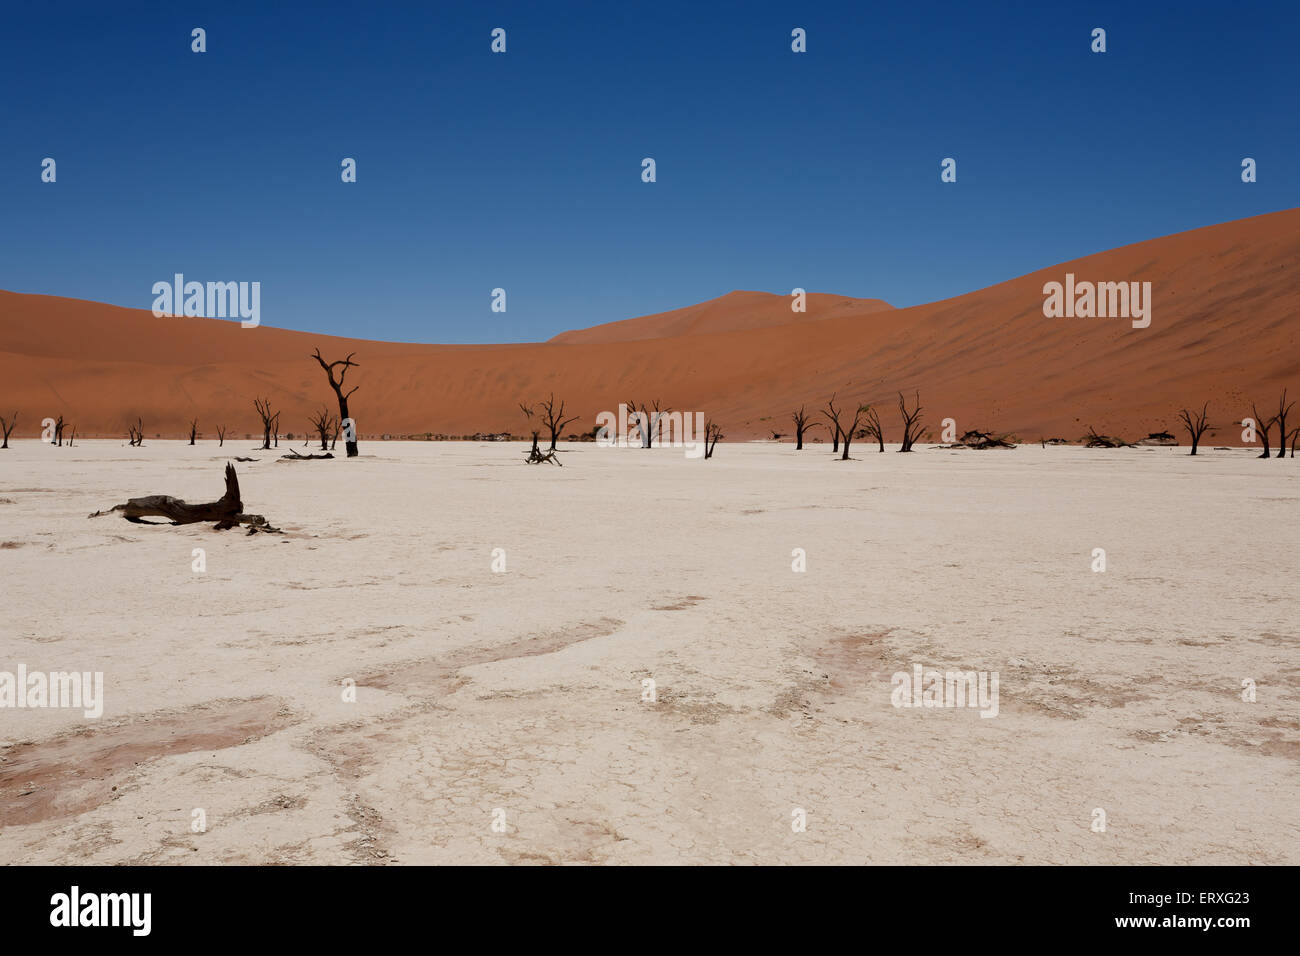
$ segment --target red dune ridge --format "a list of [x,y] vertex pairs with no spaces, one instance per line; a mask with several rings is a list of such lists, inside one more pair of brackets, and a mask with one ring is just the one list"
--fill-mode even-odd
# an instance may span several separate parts
[[[682,309],[561,333],[545,343],[459,346],[372,342],[270,328],[241,329],[237,321],[152,316],[151,312],[57,297],[0,292],[0,414],[19,413],[15,438],[38,435],[42,418],[64,416],[83,437],[122,437],[139,416],[147,436],[184,437],[194,417],[206,439],[226,424],[229,437],[261,434],[252,398],[266,395],[281,412],[281,433],[306,433],[309,413],[334,399],[312,353],[318,346],[328,360],[357,352],[352,410],[361,437],[525,431],[519,405],[555,392],[580,419],[570,430],[588,432],[600,411],[616,411],[619,401],[659,399],[676,410],[704,412],[733,440],[791,434],[790,412],[802,403],[820,408],[834,391],[842,403],[877,403],[890,441],[898,440],[897,391],[920,391],[926,424],[937,439],[940,418],[954,418],[959,434],[969,428],[1014,433],[1024,440],[1081,437],[1088,428],[1133,440],[1161,430],[1178,433],[1177,410],[1209,401],[1214,444],[1240,444],[1240,422],[1254,400],[1271,409],[1285,385],[1300,395],[1300,363],[1292,318],[1300,301],[1300,208],[1215,225],[1105,251],[942,301],[897,310],[879,300],[809,293],[807,313],[792,313],[789,296],[739,291]],[[1153,316],[1150,328],[1136,329],[1124,318],[1045,318],[1043,283],[1062,280],[1068,271],[1084,281],[1151,281]]]

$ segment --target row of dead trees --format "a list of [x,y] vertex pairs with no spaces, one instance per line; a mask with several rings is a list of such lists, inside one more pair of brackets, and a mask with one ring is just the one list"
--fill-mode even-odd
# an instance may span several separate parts
[[[325,362],[318,348],[312,356],[325,372],[339,404],[339,413],[336,417],[325,406],[309,418],[312,430],[318,435],[322,452],[335,447],[341,432],[343,422],[349,418],[348,400],[359,386],[343,391],[348,369],[360,366],[353,360],[354,352],[341,361]],[[270,398],[254,398],[254,407],[262,423],[263,449],[278,447],[280,412],[272,410]],[[145,442],[142,420],[137,417],[137,423],[128,426],[128,444],[139,448]],[[3,431],[3,443],[0,447],[7,448],[9,436],[17,419],[17,412],[8,418],[0,417],[0,427]],[[354,457],[359,453],[354,427],[344,437],[348,457]],[[195,445],[199,435],[197,418],[189,422],[189,445]],[[56,441],[62,445],[64,424],[61,416],[56,422],[54,432]],[[228,426],[222,425],[217,428],[219,447],[223,447]],[[75,433],[75,428],[69,438],[69,445]]]
[[[826,420],[825,426],[831,432],[833,444],[832,454],[842,451],[841,460],[848,460],[850,447],[854,438],[873,438],[877,442],[879,452],[885,452],[885,440],[882,423],[874,406],[863,403],[851,408],[836,405],[836,392],[820,412]],[[923,440],[929,434],[923,427],[921,416],[922,408],[917,390],[911,408],[901,391],[898,395],[898,405],[904,431],[899,452],[911,452],[915,443]],[[804,405],[791,414],[795,426],[796,450],[802,450],[805,436],[812,428],[824,426],[822,422],[816,421]]]
[[[340,436],[343,422],[349,418],[348,400],[359,386],[343,391],[348,369],[360,366],[353,359],[354,353],[349,354],[345,359],[326,363],[317,348],[312,356],[326,373],[339,405],[339,413],[336,417],[325,406],[308,418],[312,428],[319,438],[321,451],[327,451],[335,447]],[[278,446],[280,417],[282,412],[273,410],[270,399],[255,397],[254,406],[262,424],[263,440],[262,450]],[[142,447],[144,439],[142,422],[137,418],[137,424],[129,426],[129,445]],[[354,427],[344,438],[348,457],[354,457],[359,453]],[[191,419],[189,430],[189,445],[195,445],[199,436],[197,419]],[[227,428],[224,424],[217,428],[219,447],[223,447]],[[13,423],[0,419],[4,424],[5,448]]]
[[[1256,403],[1252,402],[1252,417],[1236,423],[1248,429],[1252,428],[1262,441],[1262,452],[1258,457],[1266,459],[1274,456],[1270,436],[1276,426],[1278,441],[1275,458],[1285,458],[1289,442],[1291,457],[1295,458],[1297,446],[1300,442],[1300,424],[1288,429],[1288,421],[1296,401],[1287,401],[1288,390],[1284,388],[1279,399],[1276,413],[1261,413]],[[1213,427],[1208,421],[1208,401],[1199,412],[1185,408],[1179,411],[1178,417],[1191,442],[1190,455],[1195,455],[1204,434]]]
[[[526,464],[551,463],[559,465],[557,443],[567,426],[578,420],[580,416],[565,417],[565,402],[556,400],[552,392],[546,399],[533,405],[521,402],[517,405],[526,417],[531,435],[531,448],[525,456]],[[656,398],[650,404],[627,401],[629,423],[635,425],[637,437],[642,448],[652,448],[665,416],[672,415],[672,410]],[[724,436],[719,424],[709,420],[705,424],[703,439],[705,460],[711,459],[717,443]],[[540,445],[543,428],[549,436],[549,449],[542,451]],[[674,437],[681,441],[685,433],[685,418],[676,424],[680,432]]]
[[[68,426],[61,414],[53,423],[50,441],[60,447],[64,446],[64,434],[66,429],[70,428],[67,439],[67,447],[72,447],[75,438],[76,426]],[[0,431],[4,435],[0,442],[0,449],[7,449],[10,436],[17,422],[18,414],[16,410],[8,418],[0,416]]]
[[1296,402],[1287,403],[1287,390],[1284,388],[1279,399],[1277,412],[1273,415],[1261,414],[1256,405],[1252,401],[1252,416],[1255,428],[1262,441],[1263,449],[1260,458],[1269,458],[1271,450],[1270,443],[1270,434],[1275,425],[1278,433],[1278,444],[1275,456],[1279,458],[1285,457],[1289,441],[1292,457],[1294,459],[1297,445],[1300,441],[1300,425],[1288,431],[1287,420]]

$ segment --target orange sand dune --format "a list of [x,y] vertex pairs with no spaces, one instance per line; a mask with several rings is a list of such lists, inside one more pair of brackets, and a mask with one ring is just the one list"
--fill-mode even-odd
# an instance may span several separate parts
[[824,294],[809,293],[805,295],[805,312],[792,312],[792,296],[750,291],[734,291],[722,297],[680,309],[604,324],[581,330],[562,332],[548,342],[566,344],[589,344],[633,341],[682,335],[736,331],[820,320],[845,315],[859,315],[893,308],[890,304],[878,299],[860,299]]
[[[282,411],[281,431],[303,432],[309,411],[333,399],[311,354],[318,345],[329,358],[357,352],[352,411],[362,435],[524,431],[518,404],[555,391],[588,429],[601,410],[615,411],[620,400],[660,398],[678,410],[703,411],[735,439],[790,432],[789,412],[802,402],[818,406],[835,390],[843,401],[883,402],[887,438],[897,440],[896,391],[919,389],[929,425],[951,416],[959,427],[1013,431],[1023,439],[1081,436],[1087,427],[1130,438],[1176,428],[1177,409],[1209,400],[1212,422],[1221,426],[1248,413],[1251,399],[1272,405],[1284,384],[1300,396],[1300,362],[1294,318],[1300,303],[1300,208],[1217,225],[1102,252],[941,302],[895,310],[878,301],[810,295],[809,314],[785,316],[789,297],[738,292],[699,306],[569,333],[539,344],[456,346],[377,343],[196,318],[154,318],[149,312],[69,299],[0,292],[0,410],[20,412],[19,436],[36,435],[41,417],[64,415],[85,436],[125,436],[127,423],[142,416],[147,435],[182,436],[193,416],[207,436],[221,423],[240,436],[258,432],[252,397],[265,394]],[[1151,281],[1155,309],[1150,328],[1136,329],[1124,318],[1044,318],[1042,284],[1063,279],[1068,271],[1080,282]],[[1238,445],[1240,429],[1223,427],[1211,441]]]

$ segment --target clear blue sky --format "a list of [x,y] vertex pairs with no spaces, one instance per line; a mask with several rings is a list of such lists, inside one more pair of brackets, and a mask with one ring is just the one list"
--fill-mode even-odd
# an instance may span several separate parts
[[[739,288],[788,293],[791,288],[882,298],[901,306],[944,298],[1104,248],[1300,204],[1300,62],[1296,3],[894,3],[425,3],[413,4],[126,4],[6,4],[0,47],[0,288],[151,307],[151,285],[179,271],[196,280],[262,282],[262,324],[361,337],[424,342],[531,341],[559,331],[683,306]],[[940,160],[957,158],[958,183],[940,183]],[[358,160],[358,183],[340,183],[342,157]],[[1240,182],[1242,157],[1258,160],[1259,182]],[[489,52],[491,28],[507,29],[507,53]],[[1108,53],[1090,53],[1090,31],[1106,28]],[[190,52],[190,30],[206,28],[208,53]],[[790,52],[794,26],[808,30],[808,53]],[[490,312],[490,291],[507,289],[508,312]],[[656,158],[658,182],[642,184],[640,161]],[[45,156],[57,160],[57,184],[39,181]]]

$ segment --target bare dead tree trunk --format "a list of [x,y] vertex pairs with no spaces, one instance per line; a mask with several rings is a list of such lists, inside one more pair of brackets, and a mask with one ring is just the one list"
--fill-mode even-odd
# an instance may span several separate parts
[[279,413],[272,413],[269,398],[263,399],[255,398],[254,403],[258,414],[261,419],[263,428],[263,449],[268,451],[271,447],[271,434],[273,422]]
[[904,432],[900,452],[911,452],[915,442],[923,438],[920,416],[922,409],[919,403],[919,389],[915,396],[915,407],[910,412],[907,408],[903,394],[899,391],[899,407],[903,420]]
[[1181,410],[1179,417],[1188,431],[1191,439],[1191,448],[1190,455],[1195,456],[1202,436],[1207,429],[1207,417],[1208,403],[1204,403],[1201,413],[1194,415],[1186,409]]
[[671,407],[661,407],[660,399],[656,399],[649,405],[642,404],[639,411],[635,402],[627,402],[630,416],[636,420],[643,448],[651,448],[655,437],[658,433],[660,421],[664,415],[671,411]]
[[226,426],[222,425],[217,428],[219,439],[219,447],[224,447],[224,439],[226,431]]
[[550,434],[550,450],[555,452],[557,441],[564,427],[577,420],[579,416],[574,416],[568,419],[564,419],[564,401],[560,402],[557,410],[553,392],[548,399],[539,403],[543,413],[543,421]]
[[75,425],[72,425],[67,447],[72,447],[74,443],[75,437]]
[[851,440],[858,430],[859,423],[866,406],[859,405],[855,410],[853,418],[849,425],[843,432],[844,446],[841,460],[848,460]]
[[3,432],[3,442],[0,446],[0,450],[9,448],[8,442],[11,433],[16,424],[17,416],[16,410],[8,419],[0,417],[0,428]]
[[[1286,400],[1287,390],[1284,388],[1279,401],[1279,410],[1276,417],[1279,427],[1279,447],[1277,457],[1284,459],[1288,440],[1293,437],[1286,427],[1286,419],[1294,405],[1294,401],[1288,404]],[[1300,427],[1296,431],[1300,432]]]
[[[638,411],[636,403],[629,400],[626,404],[628,408],[629,418],[629,426],[632,422],[636,423],[638,439],[642,447],[649,447],[648,443],[648,421],[642,419],[646,418],[643,413]],[[631,436],[629,432],[628,438],[630,447],[631,440]],[[614,443],[617,444],[617,436]]]
[[839,449],[841,431],[840,420],[841,410],[836,408],[834,404],[836,396],[834,392],[828,403],[827,409],[820,412],[832,423],[829,427],[833,434],[833,454],[838,453]]
[[1271,418],[1267,419],[1259,413],[1253,402],[1252,405],[1252,414],[1256,423],[1257,432],[1261,435],[1263,443],[1263,453],[1258,457],[1266,459],[1270,457],[1270,441],[1269,434],[1271,427],[1275,420]]
[[883,438],[883,431],[881,423],[877,413],[872,406],[869,405],[864,408],[865,414],[865,431],[868,436],[873,437],[877,440],[880,454],[885,451],[885,446]]
[[718,440],[724,436],[719,425],[710,420],[706,422],[705,431],[705,452],[704,456],[705,460],[711,459],[715,447]]
[[129,446],[142,447],[144,436],[143,432],[142,419],[138,418],[135,425],[129,425]]
[[[329,363],[325,362],[317,348],[313,356],[327,373],[330,385],[336,395],[339,406],[339,418],[341,427],[347,429],[351,418],[348,405],[348,399],[360,386],[355,386],[345,393],[343,387],[347,371],[352,367],[359,367],[359,363],[352,362],[352,356],[356,353],[350,353],[346,359]],[[346,457],[355,457],[359,454],[356,429],[354,420],[349,431],[350,440],[345,439]],[[342,367],[336,381],[334,371],[335,367]]]
[[551,449],[544,453],[539,449],[540,429],[534,426],[534,418],[536,411],[534,407],[519,403],[519,407],[524,413],[529,423],[532,441],[531,449],[524,459],[527,464],[550,463],[562,466],[562,464],[558,459],[553,439]]
[[191,425],[189,439],[189,445],[194,446],[196,442],[197,430],[197,419],[192,419],[190,425]]
[[55,426],[55,431],[56,447],[62,447],[63,441],[64,419],[61,414],[56,421]]
[[272,431],[274,435],[274,447],[278,447],[278,429],[280,414],[282,414],[277,411],[272,422]]
[[328,439],[337,426],[333,418],[327,408],[322,407],[314,416],[309,419],[320,440],[320,451],[328,451]]
[[805,411],[805,407],[801,405],[800,409],[792,413],[792,418],[796,428],[796,451],[803,449],[803,439],[805,432],[818,424],[814,422],[809,422],[809,414]]
[[836,438],[833,454],[837,451],[841,440],[843,444],[841,460],[848,460],[852,437],[858,426],[862,413],[866,410],[866,406],[859,405],[855,410],[851,423],[846,426],[841,422],[841,416],[844,416],[844,422],[848,422],[846,410],[837,408],[834,404],[835,396],[834,393],[826,409],[822,413],[831,423]]

